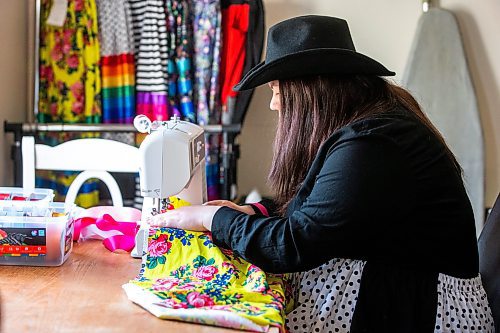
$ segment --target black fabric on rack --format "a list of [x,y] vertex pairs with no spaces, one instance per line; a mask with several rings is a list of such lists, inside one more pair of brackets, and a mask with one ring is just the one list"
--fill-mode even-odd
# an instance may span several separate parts
[[[264,9],[262,0],[247,1],[239,0],[228,0],[224,1],[231,4],[240,3],[249,3],[250,7],[250,16],[246,44],[246,52],[244,68],[242,74],[245,75],[249,70],[260,62],[263,48],[265,28],[264,15]],[[234,124],[242,124],[249,106],[254,90],[255,89],[249,90],[238,92],[234,113],[230,123]]]
[[222,0],[221,2],[221,6],[222,8],[226,8],[230,6],[230,5],[245,4],[250,4],[250,5],[255,1],[243,0]]

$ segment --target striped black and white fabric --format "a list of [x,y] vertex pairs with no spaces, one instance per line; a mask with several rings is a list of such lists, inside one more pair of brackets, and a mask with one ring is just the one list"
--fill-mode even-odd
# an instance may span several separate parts
[[129,0],[132,15],[132,19],[136,60],[136,87],[137,91],[154,92],[167,92],[167,79],[168,81],[167,66],[168,55],[167,48],[167,30],[166,23],[165,2],[160,0]]

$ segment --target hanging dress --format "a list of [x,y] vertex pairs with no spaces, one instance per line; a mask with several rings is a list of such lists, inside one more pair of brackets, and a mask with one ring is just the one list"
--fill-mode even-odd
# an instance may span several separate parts
[[[216,0],[195,0],[192,9],[193,23],[194,57],[195,67],[195,78],[194,95],[197,117],[197,121],[199,125],[205,125],[220,124],[221,115],[220,110],[220,86],[219,81],[221,46],[221,34],[222,18],[220,1]],[[207,195],[209,200],[219,199],[220,171],[219,157],[221,142],[221,134],[212,134],[207,136],[206,145],[206,161]]]
[[132,14],[132,22],[134,34],[134,38],[136,69],[136,113],[145,115],[152,120],[168,120],[169,116],[167,109],[167,88],[168,83],[167,62],[168,58],[167,45],[168,44],[167,33],[165,7],[165,1],[157,0],[129,0],[130,7]]
[[[41,123],[55,122],[70,123],[99,123],[101,118],[101,84],[99,62],[100,58],[99,49],[96,6],[94,1],[86,0],[78,0],[68,1],[68,6],[64,24],[60,27],[49,25],[47,21],[52,4],[51,0],[42,0],[41,6],[40,46],[39,53],[39,96],[37,121]],[[35,186],[54,188],[57,194],[56,199],[61,200],[76,174],[72,172],[40,172]],[[76,201],[78,205],[86,207],[97,204],[98,199],[97,182],[85,182]],[[49,133],[39,136],[41,140],[48,144],[53,145],[75,138],[81,138],[81,134],[67,133]],[[94,134],[86,134],[86,137]]]
[[192,36],[189,4],[188,1],[170,0],[166,0],[167,27],[168,35],[168,72],[169,84],[168,88],[169,108],[171,114],[179,116],[184,120],[194,123],[196,122],[196,115],[192,101],[193,95],[192,72]]
[[192,9],[193,14],[193,29],[194,51],[195,73],[194,97],[196,103],[197,121],[199,125],[220,124],[219,91],[220,50],[221,46],[221,16],[220,1],[214,0],[196,0]]
[[102,123],[132,123],[135,115],[135,75],[134,52],[134,43],[130,7],[127,0],[96,0],[98,12],[101,62],[102,80]]
[[235,110],[237,93],[231,89],[241,80],[245,63],[246,51],[246,42],[249,25],[249,19],[250,5],[247,3],[228,3],[222,10],[222,33],[223,37],[222,50],[221,75],[221,86],[222,124],[230,124]]
[[[264,44],[265,29],[264,14],[264,8],[262,0],[247,1],[249,8],[249,19],[248,30],[246,36],[246,51],[244,68],[242,75],[245,75],[249,70],[257,65],[261,61],[261,57]],[[230,118],[230,124],[242,124],[250,104],[254,89],[248,89],[250,90],[240,91],[237,96],[233,114]],[[231,0],[231,2],[235,2],[237,0]]]

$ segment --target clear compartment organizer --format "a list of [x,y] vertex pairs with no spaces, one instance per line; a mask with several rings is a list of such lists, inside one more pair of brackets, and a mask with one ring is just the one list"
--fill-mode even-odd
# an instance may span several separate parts
[[[10,194],[11,199],[0,199],[0,265],[60,266],[68,258],[73,246],[74,216],[75,204],[67,205],[63,203],[51,202],[54,194],[51,190],[38,189],[30,193],[26,192],[19,192],[17,188],[0,188],[0,194]],[[13,200],[18,194],[22,194],[27,200]],[[10,189],[9,193],[4,189]]]
[[0,187],[0,206],[10,205],[31,202],[52,202],[54,197],[54,191],[50,189],[45,189],[41,188],[35,189],[27,189],[16,187]]

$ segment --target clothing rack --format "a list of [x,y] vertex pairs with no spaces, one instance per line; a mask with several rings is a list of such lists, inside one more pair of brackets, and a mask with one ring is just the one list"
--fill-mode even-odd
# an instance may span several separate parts
[[[38,105],[40,84],[39,71],[40,30],[42,0],[33,0],[34,6],[34,30],[30,31],[33,35],[34,48],[33,53],[33,80],[34,84],[32,112],[28,113],[27,123],[4,122],[4,132],[14,134],[14,140],[11,150],[11,158],[14,164],[14,182],[16,186],[22,186],[22,160],[21,147],[22,137],[28,135],[36,135],[43,132],[95,132],[99,133],[120,132],[134,133],[136,129],[130,124],[93,124],[73,123],[69,124],[57,123],[35,123],[39,113]],[[254,90],[240,92],[236,110],[231,124],[202,126],[207,134],[221,134],[222,141],[219,153],[220,182],[219,195],[221,199],[234,200],[237,194],[237,160],[239,156],[239,145],[235,143],[239,133]],[[262,0],[249,1],[245,0],[221,0],[221,6],[226,7],[232,4],[252,4],[250,9],[256,21],[249,27],[248,35],[253,36],[253,41],[247,40],[248,51],[245,60],[245,67],[244,71],[248,71],[251,67],[257,64],[260,60],[264,39],[264,12]]]
[[[4,132],[14,134],[14,141],[11,147],[11,156],[14,166],[14,186],[22,187],[22,149],[21,144],[23,136],[28,136],[35,135],[41,132],[96,132],[100,133],[113,132],[138,132],[132,124],[78,124],[46,123],[42,124],[36,123],[18,123],[4,121]],[[221,172],[223,176],[223,181],[220,194],[222,199],[230,200],[235,198],[237,185],[237,176],[236,171],[239,154],[239,145],[235,143],[236,136],[241,132],[241,124],[235,124],[233,125],[209,125],[203,126],[206,134],[222,134],[223,142],[221,153]]]

